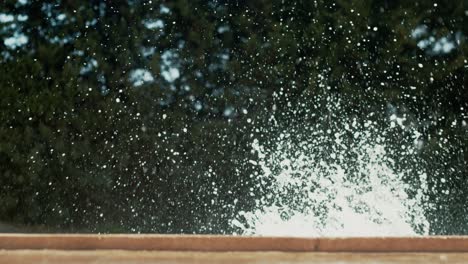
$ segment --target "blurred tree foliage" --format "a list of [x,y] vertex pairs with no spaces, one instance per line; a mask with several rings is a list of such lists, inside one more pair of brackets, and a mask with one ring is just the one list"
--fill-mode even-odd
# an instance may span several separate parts
[[150,1],[128,0],[56,1],[6,0],[0,6],[0,99],[0,218],[4,220],[71,231],[191,233],[215,233],[232,232],[229,222],[238,211],[251,209],[260,194],[255,173],[257,169],[246,161],[253,158],[249,144],[257,133],[254,126],[268,126],[268,116],[283,113],[323,93],[336,93],[348,101],[349,111],[362,116],[373,112],[406,114],[409,120],[426,120],[420,125],[427,143],[421,153],[429,167],[444,164],[447,170],[435,169],[429,180],[434,189],[440,188],[438,176],[445,174],[449,195],[433,195],[433,209],[428,212],[434,233],[468,233],[468,168],[468,111],[467,41],[468,31],[468,6],[466,1],[393,1],[383,0],[351,1],[308,1],[260,0],[256,1],[198,0]]

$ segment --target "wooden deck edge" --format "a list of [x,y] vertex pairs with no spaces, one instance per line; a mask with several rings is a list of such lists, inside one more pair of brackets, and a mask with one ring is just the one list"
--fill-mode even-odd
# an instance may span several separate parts
[[337,237],[304,238],[292,237],[253,237],[231,236],[195,235],[157,235],[149,234],[145,235],[123,234],[98,235],[92,234],[0,234],[0,250],[37,249],[78,250],[149,250],[172,251],[204,251],[215,252],[238,251],[272,251],[295,252],[464,252],[468,252],[468,236],[442,236],[420,237],[349,237],[345,238]]

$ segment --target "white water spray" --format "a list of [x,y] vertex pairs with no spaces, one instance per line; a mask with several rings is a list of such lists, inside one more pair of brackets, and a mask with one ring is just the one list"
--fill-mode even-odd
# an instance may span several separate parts
[[[251,144],[259,159],[250,162],[260,168],[261,173],[254,177],[260,177],[264,191],[263,196],[257,202],[256,210],[249,212],[242,212],[232,222],[233,226],[240,228],[245,235],[295,236],[393,236],[426,235],[429,231],[429,222],[425,219],[424,210],[428,188],[425,173],[417,156],[420,135],[416,129],[403,125],[404,118],[393,115],[388,118],[388,127],[379,126],[376,122],[343,115],[339,100],[327,100],[338,102],[326,105],[331,114],[329,123],[321,122],[311,125],[303,125],[286,128],[278,137],[263,144],[257,140]],[[396,144],[395,135],[399,135],[400,143]],[[399,166],[404,163],[411,165]]]

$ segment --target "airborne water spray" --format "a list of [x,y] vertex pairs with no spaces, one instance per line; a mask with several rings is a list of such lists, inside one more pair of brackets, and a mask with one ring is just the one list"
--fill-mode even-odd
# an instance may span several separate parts
[[417,155],[422,143],[417,128],[405,120],[405,116],[385,111],[381,113],[369,113],[364,117],[347,113],[344,102],[340,98],[328,95],[318,106],[306,113],[308,117],[321,113],[313,122],[304,122],[300,119],[285,126],[272,117],[270,121],[276,125],[265,130],[280,131],[267,140],[255,139],[252,143],[252,148],[258,159],[249,161],[262,172],[256,175],[261,183],[262,195],[256,202],[256,209],[248,212],[241,212],[232,222],[233,226],[240,229],[242,234],[253,235],[320,236],[367,236],[424,235],[429,233],[429,224],[425,216],[425,209],[428,205],[427,198],[428,189],[427,176],[423,162]]

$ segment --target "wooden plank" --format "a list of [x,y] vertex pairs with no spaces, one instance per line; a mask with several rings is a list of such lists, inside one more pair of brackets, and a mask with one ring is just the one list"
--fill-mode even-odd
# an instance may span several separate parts
[[48,264],[77,263],[88,264],[135,263],[139,264],[156,263],[169,263],[174,264],[197,263],[203,264],[208,263],[230,264],[247,263],[289,264],[306,263],[337,263],[344,264],[371,263],[375,264],[382,263],[410,263],[415,264],[438,263],[468,263],[468,253],[331,253],[317,252],[313,253],[269,252],[194,252],[186,251],[182,252],[164,251],[125,251],[119,250],[69,251],[45,250],[0,250],[0,263],[17,264],[24,264],[35,263]]
[[0,249],[41,249],[64,250],[147,250],[170,251],[207,251],[214,252],[237,251],[274,251],[297,252],[468,252],[468,236],[459,236],[403,237],[375,237],[319,238],[275,237],[214,236],[210,235],[147,235],[125,234],[106,235],[84,234],[0,234]]

